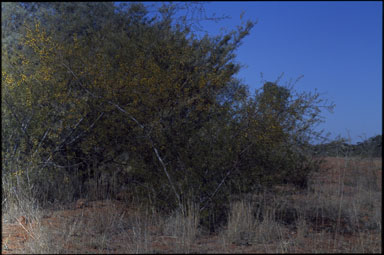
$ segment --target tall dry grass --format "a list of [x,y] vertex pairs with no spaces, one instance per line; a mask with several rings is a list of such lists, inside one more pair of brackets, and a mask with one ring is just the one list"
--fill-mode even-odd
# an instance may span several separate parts
[[173,250],[178,253],[190,253],[192,250],[192,246],[197,236],[199,236],[201,232],[199,226],[200,216],[199,207],[195,204],[190,202],[184,206],[184,210],[182,213],[179,209],[167,217],[163,218],[161,226],[161,232],[164,236],[169,237],[174,239],[175,246]]
[[381,160],[373,159],[347,158],[328,158],[328,173],[321,172],[314,178],[307,191],[289,194],[289,192],[273,193],[266,192],[254,195],[252,199],[245,199],[233,202],[230,207],[229,219],[226,230],[222,234],[223,244],[227,246],[232,244],[249,245],[256,245],[261,252],[288,252],[341,252],[364,253],[378,253],[382,251],[381,240],[381,210],[382,200],[381,187],[378,181],[378,175],[381,170]]
[[[274,253],[332,252],[363,253],[381,253],[382,212],[381,159],[365,159],[354,157],[326,158],[325,168],[314,176],[307,190],[301,191],[288,187],[283,187],[245,196],[232,202],[228,214],[228,221],[219,234],[218,242],[212,244],[217,252],[235,252],[234,247],[241,250],[248,248],[255,252]],[[46,212],[34,199],[27,189],[20,187],[29,187],[20,180],[18,186],[9,188],[2,198],[3,222],[7,223],[11,222],[15,223],[17,218],[22,215],[27,217],[29,223],[24,227],[30,237],[25,244],[24,253],[151,253],[175,252],[180,253],[207,252],[206,247],[197,245],[198,241],[209,237],[204,235],[199,226],[200,218],[198,206],[192,203],[185,204],[184,212],[176,211],[167,215],[160,214],[144,204],[135,204],[135,209],[129,211],[116,205],[116,201],[105,200],[103,205],[96,205],[97,201],[92,202],[89,207],[82,209],[81,214],[72,217],[60,215],[63,205],[56,205],[50,209],[50,217],[56,218],[57,226],[44,224]],[[119,202],[126,205],[126,201]]]
[[[149,214],[140,209],[136,212],[130,212],[114,207],[111,201],[106,201],[108,207],[104,210],[98,206],[82,209],[83,213],[65,217],[61,214],[56,220],[56,225],[52,225],[42,224],[41,220],[34,223],[31,233],[35,238],[30,238],[25,245],[25,253],[36,253],[40,254],[47,253],[94,253],[105,254],[116,253],[117,248],[125,253],[152,253],[150,229],[156,223],[153,217]],[[62,216],[62,220],[57,219]]]

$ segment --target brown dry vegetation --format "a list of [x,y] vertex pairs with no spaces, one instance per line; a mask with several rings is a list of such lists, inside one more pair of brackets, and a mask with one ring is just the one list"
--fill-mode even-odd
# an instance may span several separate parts
[[140,204],[121,200],[85,201],[64,205],[56,205],[44,210],[35,207],[33,201],[25,199],[21,207],[3,206],[2,219],[2,254],[21,253],[305,253],[341,252],[350,253],[381,253],[382,191],[382,159],[336,158],[328,157],[320,172],[313,175],[311,183],[306,191],[298,191],[291,187],[279,187],[275,189],[233,200],[230,209],[228,222],[214,234],[205,233],[199,226],[199,212],[190,204],[187,218],[175,212],[171,215],[162,215]]

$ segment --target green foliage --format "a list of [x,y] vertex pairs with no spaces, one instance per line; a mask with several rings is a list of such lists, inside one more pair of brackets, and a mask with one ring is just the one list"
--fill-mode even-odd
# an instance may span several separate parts
[[[2,141],[3,167],[5,174],[14,174],[25,163],[36,177],[35,183],[49,180],[41,176],[51,176],[50,180],[56,183],[70,177],[75,196],[83,193],[90,178],[97,178],[104,174],[111,176],[119,175],[118,185],[127,185],[139,196],[161,210],[183,209],[188,200],[199,205],[203,216],[202,222],[213,227],[225,218],[224,214],[230,195],[250,192],[264,186],[288,183],[305,186],[308,175],[316,165],[306,153],[306,146],[315,134],[312,128],[319,120],[321,98],[317,93],[294,94],[293,89],[268,82],[251,98],[248,93],[247,87],[234,77],[241,67],[235,61],[234,52],[255,24],[250,22],[225,35],[198,39],[185,19],[177,21],[172,18],[177,8],[173,5],[165,5],[159,11],[160,16],[149,18],[146,8],[138,3],[117,7],[110,3],[13,3],[2,5],[5,15],[2,21],[3,35],[10,42],[2,45],[4,53],[2,75]],[[120,158],[123,154],[128,156],[123,162]],[[11,18],[11,24],[4,21]]]

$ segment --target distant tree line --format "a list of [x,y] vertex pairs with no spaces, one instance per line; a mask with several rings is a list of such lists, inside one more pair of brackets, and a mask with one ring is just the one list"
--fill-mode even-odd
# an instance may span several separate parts
[[317,145],[313,145],[312,149],[314,154],[318,156],[350,156],[373,157],[382,157],[382,135],[376,135],[356,144],[351,144],[345,143],[345,139],[339,139],[328,143]]

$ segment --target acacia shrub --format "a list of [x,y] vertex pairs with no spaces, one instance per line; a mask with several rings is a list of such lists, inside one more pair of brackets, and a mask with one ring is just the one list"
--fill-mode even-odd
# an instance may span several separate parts
[[[118,185],[126,185],[142,199],[162,211],[182,210],[189,201],[199,205],[203,224],[212,230],[225,219],[225,210],[231,195],[252,192],[263,186],[268,186],[291,182],[303,186],[313,165],[305,152],[305,146],[314,134],[312,128],[319,120],[321,98],[316,94],[305,93],[296,94],[289,88],[268,82],[251,98],[246,86],[234,77],[241,67],[235,60],[234,51],[239,47],[243,38],[248,35],[254,24],[250,22],[227,34],[215,37],[206,36],[199,39],[187,23],[173,25],[174,6],[170,5],[159,10],[160,17],[148,19],[145,7],[140,4],[131,4],[127,10],[111,11],[111,6],[102,12],[104,5],[97,5],[100,13],[82,22],[76,9],[47,4],[43,6],[54,24],[61,21],[66,14],[68,20],[73,20],[69,30],[58,30],[55,26],[37,21],[27,23],[15,45],[22,44],[21,48],[14,47],[4,58],[6,64],[2,75],[4,131],[2,135],[5,159],[3,166],[8,174],[17,170],[9,165],[14,156],[11,147],[20,155],[20,162],[29,162],[33,169],[39,169],[39,181],[47,180],[42,175],[55,175],[54,184],[69,177],[77,195],[87,193],[86,183],[103,175],[118,177]],[[124,162],[118,159],[123,153],[129,156]],[[91,8],[85,3],[80,10]]]

